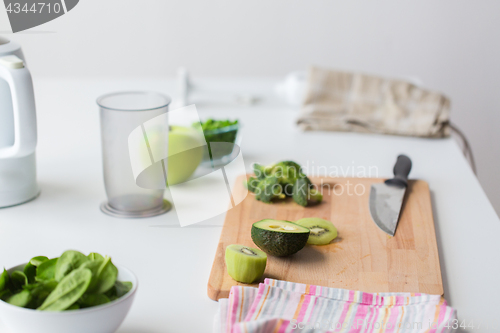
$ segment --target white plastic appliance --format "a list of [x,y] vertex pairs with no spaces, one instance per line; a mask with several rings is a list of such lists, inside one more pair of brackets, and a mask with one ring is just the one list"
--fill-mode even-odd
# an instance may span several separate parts
[[37,140],[36,117],[34,94],[31,74],[26,66],[20,45],[0,36],[0,208],[7,207],[23,203],[35,198],[40,191],[36,180],[36,167],[35,152]]

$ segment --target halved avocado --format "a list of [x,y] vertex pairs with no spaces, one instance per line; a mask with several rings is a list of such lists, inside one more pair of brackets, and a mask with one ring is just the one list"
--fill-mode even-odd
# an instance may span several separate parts
[[280,257],[294,254],[303,248],[306,244],[309,237],[310,231],[309,229],[288,221],[270,219],[266,219],[253,223],[251,231],[251,237],[255,244],[263,251],[271,255]]

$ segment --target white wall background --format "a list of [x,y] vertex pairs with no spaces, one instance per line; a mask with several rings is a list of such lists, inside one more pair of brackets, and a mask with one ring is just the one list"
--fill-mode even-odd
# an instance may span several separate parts
[[[291,71],[315,64],[341,69],[364,71],[389,76],[418,76],[428,87],[445,92],[452,99],[452,120],[468,134],[477,159],[479,178],[496,209],[500,211],[500,151],[496,146],[500,141],[500,47],[500,0],[420,0],[416,1],[386,0],[328,0],[218,1],[196,0],[173,1],[157,0],[82,0],[71,12],[30,32],[7,36],[21,43],[35,76],[174,76],[177,66],[186,65],[195,76],[282,76]],[[3,7],[0,11],[0,31],[11,30]]]

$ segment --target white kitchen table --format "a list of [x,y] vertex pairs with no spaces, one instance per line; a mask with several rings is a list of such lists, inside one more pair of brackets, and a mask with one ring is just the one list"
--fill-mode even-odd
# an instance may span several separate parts
[[[223,221],[223,215],[193,226],[180,228],[175,211],[157,217],[144,219],[118,219],[102,214],[98,207],[105,199],[101,161],[99,114],[95,100],[100,94],[121,90],[153,90],[175,95],[175,80],[143,79],[44,79],[35,77],[39,138],[37,154],[39,182],[42,190],[39,198],[26,204],[0,210],[0,266],[12,267],[36,255],[59,256],[65,249],[76,249],[86,253],[93,251],[111,255],[114,261],[129,268],[137,274],[139,281],[138,295],[130,312],[118,333],[210,332],[218,304],[207,297],[207,284]],[[252,162],[268,163],[290,158],[304,164],[336,168],[350,177],[353,169],[377,167],[379,177],[390,177],[397,154],[404,152],[414,160],[411,177],[426,180],[430,185],[445,295],[450,304],[457,309],[460,320],[475,326],[458,332],[500,332],[497,298],[500,293],[500,226],[499,219],[457,145],[453,139],[428,139],[348,133],[318,132],[301,132],[293,123],[298,113],[275,97],[273,90],[276,79],[253,79],[245,80],[227,79],[223,80],[202,80],[200,84],[212,93],[200,92],[193,97],[201,117],[238,118],[243,125],[242,153],[248,169]],[[244,99],[253,93],[260,101],[251,107],[234,101],[237,94]],[[6,331],[0,322],[0,333]]]

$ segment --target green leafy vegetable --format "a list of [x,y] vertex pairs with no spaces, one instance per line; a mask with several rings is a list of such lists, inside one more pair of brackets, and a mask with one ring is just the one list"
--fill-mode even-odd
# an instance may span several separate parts
[[80,308],[80,306],[76,303],[70,306],[70,307],[66,309],[66,311],[75,310],[81,309]]
[[72,250],[68,250],[63,253],[57,262],[55,270],[55,280],[60,281],[68,274],[72,271],[78,268],[79,266],[90,259],[80,252]]
[[78,304],[81,308],[85,308],[90,307],[101,305],[110,302],[110,300],[106,295],[102,294],[86,294],[88,295],[83,295],[79,301]]
[[85,293],[92,278],[92,272],[86,268],[74,269],[62,279],[54,290],[45,300],[38,310],[51,311],[63,311],[70,307],[74,303]]
[[[76,251],[67,251],[59,258],[48,259],[42,256],[32,258],[25,266],[23,271],[15,271],[10,274],[4,269],[0,276],[0,300],[22,307],[47,311],[56,311],[75,310],[104,304],[115,300],[130,292],[133,286],[131,282],[117,281],[118,270],[112,262],[110,257],[101,255],[97,253],[92,253],[86,256]],[[56,280],[56,273],[63,276],[60,280]]]
[[53,258],[42,263],[37,267],[35,279],[37,281],[46,281],[51,280],[55,278],[55,271],[58,260],[58,258]]
[[0,298],[2,301],[6,301],[12,294],[12,292],[8,289],[1,291],[0,294]]
[[24,286],[28,284],[28,280],[26,276],[23,272],[19,271],[14,271],[11,275],[11,279],[14,292],[20,289]]
[[[233,150],[233,145],[211,145],[211,143],[222,142],[235,143],[238,130],[238,120],[230,121],[232,120],[219,120],[209,119],[201,123],[201,127],[203,131],[208,147],[209,156],[213,159],[217,159],[230,154]],[[200,123],[194,123],[193,127],[199,127]]]
[[35,282],[36,270],[36,266],[32,265],[31,262],[28,262],[28,264],[26,264],[23,270],[23,271],[26,276],[28,280],[28,283],[33,283]]
[[24,290],[20,292],[11,296],[6,300],[9,304],[21,307],[26,307],[29,303],[31,300],[31,295],[30,291],[26,290]]
[[92,278],[91,282],[88,287],[89,291],[93,291],[91,290],[94,289],[97,284],[99,270],[104,261],[104,257],[103,259],[99,259],[85,262],[85,263],[81,265],[81,268],[87,268],[91,270],[92,274]]
[[126,282],[116,281],[115,285],[116,295],[118,298],[123,296],[129,292],[132,288],[133,286],[131,282]]
[[46,281],[38,282],[34,284],[26,286],[27,291],[31,289],[32,301],[28,307],[35,309],[42,305],[45,300],[50,294],[56,288],[58,284],[56,280]]
[[95,276],[95,284],[88,288],[90,293],[100,294],[104,293],[114,286],[118,274],[118,270],[111,261],[111,258],[106,256],[99,267]]
[[128,293],[132,288],[133,286],[131,282],[122,282],[117,280],[114,286],[108,290],[105,294],[111,301],[121,297]]
[[37,267],[41,265],[44,262],[49,260],[50,259],[44,256],[38,256],[33,258],[32,258],[29,263],[34,266]]
[[[207,137],[207,142],[235,142],[234,141],[236,137],[236,132],[230,131],[229,132],[225,131],[220,131],[220,130],[238,125],[238,120],[230,121],[232,120],[219,120],[209,119],[201,123],[201,127],[204,132],[206,139]],[[199,125],[196,122],[194,125],[195,126]],[[208,138],[213,139],[209,141]]]
[[93,253],[95,252],[91,253],[87,256],[90,260],[97,260],[102,259],[103,261],[104,257],[101,254],[97,253]]
[[8,273],[4,268],[3,272],[0,275],[0,292],[4,291],[8,286],[10,281],[10,277]]

